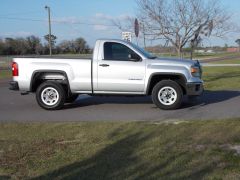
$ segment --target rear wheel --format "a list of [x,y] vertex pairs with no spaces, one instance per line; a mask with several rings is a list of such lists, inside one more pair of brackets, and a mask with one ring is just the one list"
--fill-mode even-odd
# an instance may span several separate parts
[[152,99],[155,105],[161,109],[168,110],[176,109],[180,107],[182,102],[183,94],[182,90],[178,83],[175,82],[171,80],[165,80],[161,81],[154,86],[152,93]]
[[36,95],[36,99],[40,107],[41,107],[47,110],[55,110],[59,109],[64,105],[65,99],[66,98],[64,89],[61,84],[54,82],[44,82],[37,88]]

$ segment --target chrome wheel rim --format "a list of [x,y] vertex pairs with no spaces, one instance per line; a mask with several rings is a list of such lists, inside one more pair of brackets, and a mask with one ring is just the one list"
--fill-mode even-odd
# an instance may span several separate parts
[[59,94],[57,90],[56,89],[51,87],[48,87],[44,89],[41,94],[41,99],[43,103],[49,106],[53,106],[54,105],[58,102],[59,98]]
[[158,94],[158,98],[160,102],[164,105],[168,105],[167,106],[171,105],[175,103],[177,99],[177,93],[175,89],[171,87],[165,87],[161,88]]

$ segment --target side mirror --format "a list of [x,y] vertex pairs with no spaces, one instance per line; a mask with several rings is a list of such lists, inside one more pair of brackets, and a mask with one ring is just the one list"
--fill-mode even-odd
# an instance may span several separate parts
[[135,54],[129,54],[128,57],[129,60],[132,61],[136,62],[141,61],[141,57],[138,55],[134,53]]

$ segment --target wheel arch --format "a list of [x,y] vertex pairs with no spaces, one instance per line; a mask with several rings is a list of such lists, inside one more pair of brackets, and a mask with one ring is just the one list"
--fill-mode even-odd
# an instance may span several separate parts
[[187,81],[186,77],[182,74],[178,73],[153,73],[150,77],[148,82],[146,94],[149,95],[151,95],[153,89],[155,85],[159,82],[163,80],[172,80],[178,83],[182,89],[184,95],[185,93],[186,95],[187,90],[186,92],[186,85]]
[[34,71],[31,78],[30,87],[30,92],[36,92],[36,91],[40,84],[46,81],[54,81],[58,82],[63,85],[66,89],[68,94],[71,93],[70,85],[69,82],[68,77],[66,72],[61,70],[38,70]]

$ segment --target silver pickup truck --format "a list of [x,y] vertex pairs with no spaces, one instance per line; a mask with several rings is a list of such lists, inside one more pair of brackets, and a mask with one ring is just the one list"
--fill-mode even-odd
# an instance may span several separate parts
[[201,79],[201,65],[196,61],[155,57],[132,43],[120,40],[97,40],[94,50],[92,59],[44,58],[14,58],[12,64],[13,81],[10,82],[10,90],[19,90],[24,93],[32,92],[36,94],[36,100],[41,107],[48,110],[53,110],[62,108],[65,103],[70,103],[76,100],[79,94],[100,95],[119,95],[132,96],[141,95],[146,96],[151,95],[153,103],[158,107],[166,110],[179,108],[181,104],[184,95],[193,96],[198,96],[202,94],[203,90],[203,82]]

